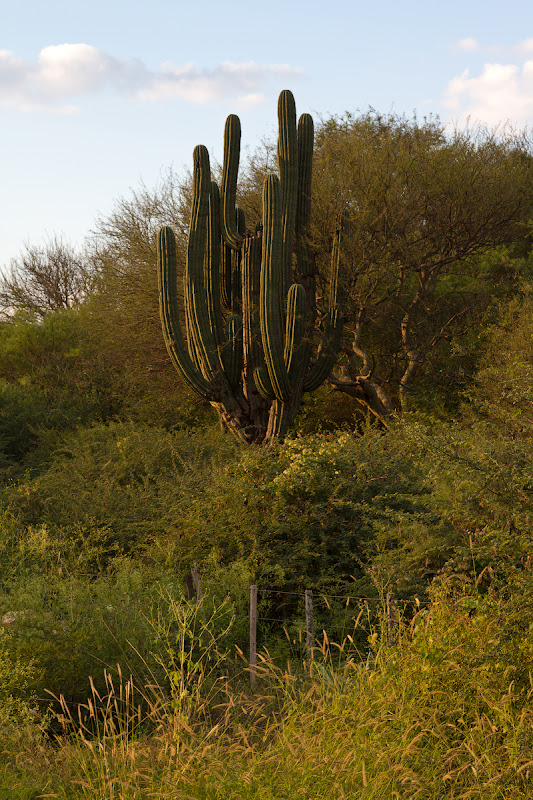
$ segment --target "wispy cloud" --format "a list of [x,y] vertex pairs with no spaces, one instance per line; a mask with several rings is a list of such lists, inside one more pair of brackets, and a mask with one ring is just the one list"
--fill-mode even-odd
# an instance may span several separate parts
[[467,37],[462,39],[457,42],[456,47],[461,50],[469,52],[474,52],[479,50],[480,46],[478,42],[475,38]]
[[300,73],[288,65],[259,65],[254,62],[238,63],[224,62],[212,69],[199,70],[195,63],[188,63],[177,66],[167,62],[162,65],[159,72],[153,75],[148,87],[139,94],[143,99],[156,100],[165,100],[175,97],[180,97],[195,103],[206,103],[230,95],[237,96],[241,102],[255,103],[264,101],[264,95],[258,91],[267,77],[290,78]]
[[63,113],[71,113],[79,110],[79,105],[71,103],[87,95],[110,91],[134,97],[144,101],[163,102],[178,97],[193,103],[207,103],[230,97],[242,104],[256,104],[266,99],[263,90],[270,80],[290,79],[300,75],[301,71],[286,65],[261,65],[253,62],[241,63],[224,62],[211,69],[202,69],[192,62],[179,65],[168,62],[151,71],[140,59],[116,59],[88,43],[54,45],[43,48],[35,61],[25,60],[6,50],[0,51],[0,105],[23,111],[47,110]]
[[[529,39],[506,49],[509,58],[485,63],[478,74],[472,74],[468,68],[448,82],[443,98],[443,103],[453,117],[461,123],[468,118],[486,123],[492,126],[509,123],[520,126],[533,123],[533,40]],[[462,47],[473,52],[474,48]],[[497,46],[489,47],[493,52]]]
[[513,49],[520,54],[527,54],[525,55],[533,54],[533,38],[529,38],[515,45]]

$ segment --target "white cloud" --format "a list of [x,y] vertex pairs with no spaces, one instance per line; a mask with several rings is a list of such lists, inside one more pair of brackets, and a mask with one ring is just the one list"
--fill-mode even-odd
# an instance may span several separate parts
[[164,100],[174,97],[179,97],[197,103],[206,103],[230,95],[240,96],[241,102],[245,98],[255,98],[255,102],[262,101],[263,97],[257,90],[269,76],[278,78],[290,76],[294,77],[298,72],[287,65],[259,65],[254,62],[238,63],[224,62],[212,69],[199,70],[193,61],[179,66],[166,63],[162,65],[159,73],[154,75],[148,88],[140,94],[143,99]]
[[449,82],[443,98],[444,104],[458,121],[463,123],[468,116],[474,121],[481,121],[492,126],[509,122],[519,126],[533,123],[533,60],[527,60],[521,64],[485,63],[479,76],[471,76],[469,70],[465,70],[460,76],[454,78]]
[[224,62],[211,69],[200,69],[193,62],[177,65],[167,62],[155,71],[150,70],[138,59],[117,59],[90,45],[80,43],[55,45],[43,48],[35,61],[23,60],[10,51],[0,51],[0,106],[16,108],[21,111],[47,110],[70,114],[79,107],[67,102],[88,95],[110,90],[124,95],[128,94],[146,101],[166,101],[175,97],[196,103],[212,102],[227,97],[233,97],[242,104],[255,104],[266,99],[261,90],[270,79],[293,78],[302,73],[288,65],[260,65],[253,62],[241,63]]
[[533,53],[533,38],[529,38],[524,40],[516,45],[513,49],[517,51],[518,53],[527,54]]
[[236,99],[236,103],[242,108],[251,107],[263,103],[268,99],[265,94],[256,92],[241,96]]
[[533,53],[533,38],[525,39],[513,45],[493,44],[483,44],[473,37],[465,37],[455,43],[455,48],[466,53],[483,53],[487,56],[494,58],[517,57],[515,56],[526,57]]
[[477,40],[471,37],[466,37],[457,42],[456,47],[461,50],[469,52],[476,52],[479,48],[479,44]]

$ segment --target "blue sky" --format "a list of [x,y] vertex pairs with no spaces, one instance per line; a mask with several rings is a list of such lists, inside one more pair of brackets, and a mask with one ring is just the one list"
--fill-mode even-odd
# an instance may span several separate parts
[[205,143],[214,157],[220,157],[224,120],[228,113],[240,114],[244,144],[252,147],[275,129],[277,96],[284,87],[294,91],[298,113],[310,112],[315,116],[369,109],[435,116],[462,124],[468,115],[492,125],[509,120],[518,127],[533,126],[533,12],[529,0],[449,0],[445,3],[416,0],[306,0],[274,0],[257,4],[239,0],[188,2],[177,0],[84,0],[18,0],[17,4],[0,0],[0,127],[3,143],[0,176],[0,268],[19,253],[25,242],[37,244],[56,233],[77,244],[89,233],[97,216],[112,210],[115,200],[141,185],[153,186],[171,165],[178,171],[191,163],[192,148]]

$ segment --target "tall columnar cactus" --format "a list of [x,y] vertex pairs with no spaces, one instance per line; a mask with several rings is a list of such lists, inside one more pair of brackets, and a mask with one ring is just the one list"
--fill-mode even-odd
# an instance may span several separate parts
[[313,121],[307,113],[301,116],[297,126],[294,99],[290,91],[282,91],[279,100],[278,174],[266,177],[263,193],[263,219],[251,230],[246,228],[243,211],[235,206],[240,148],[240,121],[234,114],[228,117],[225,130],[223,171],[220,189],[211,178],[208,151],[201,145],[194,149],[193,193],[185,275],[185,337],[182,332],[177,297],[176,245],[172,228],[163,226],[158,235],[158,255],[161,316],[164,338],[173,363],[186,382],[216,408],[225,426],[247,443],[269,443],[283,438],[295,417],[305,391],[313,391],[326,379],[335,363],[341,343],[342,319],[337,300],[339,257],[343,224],[340,219],[334,238],[328,310],[319,331],[315,331],[316,304],[315,287],[307,239],[310,216]]

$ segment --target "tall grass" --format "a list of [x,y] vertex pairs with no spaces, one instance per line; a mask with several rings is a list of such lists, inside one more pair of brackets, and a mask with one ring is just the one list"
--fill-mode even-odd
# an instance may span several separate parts
[[533,686],[531,680],[514,680],[517,665],[500,665],[495,656],[502,643],[497,609],[473,590],[467,596],[450,596],[445,586],[435,595],[433,605],[401,625],[395,647],[391,647],[377,629],[369,639],[375,659],[363,662],[353,651],[353,636],[335,645],[322,633],[310,675],[298,664],[277,664],[265,650],[259,659],[257,691],[248,689],[245,661],[239,673],[234,655],[221,649],[202,607],[175,602],[173,623],[160,626],[160,660],[168,665],[166,681],[137,687],[130,676],[106,674],[104,693],[94,687],[90,699],[75,708],[63,699],[60,715],[64,733],[49,744],[34,730],[11,770],[34,788],[37,779],[40,793],[17,796],[127,800],[150,798],[288,800],[292,798],[386,800],[390,798],[474,798],[511,800],[529,796],[533,783]]

